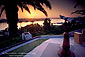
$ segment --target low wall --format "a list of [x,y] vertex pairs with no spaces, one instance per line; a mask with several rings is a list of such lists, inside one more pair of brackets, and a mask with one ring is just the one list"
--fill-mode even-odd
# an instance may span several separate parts
[[84,34],[78,32],[74,32],[74,39],[75,43],[80,44],[85,44],[85,38]]

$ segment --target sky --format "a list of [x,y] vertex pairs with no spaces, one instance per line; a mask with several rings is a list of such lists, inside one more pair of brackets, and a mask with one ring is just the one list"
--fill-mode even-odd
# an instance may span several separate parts
[[[77,4],[76,3],[75,0],[49,0],[50,4],[51,4],[52,8],[51,10],[44,5],[43,7],[44,7],[48,14],[49,19],[51,16],[51,18],[54,17],[59,17],[59,15],[63,15],[67,17],[77,17],[82,15],[74,14],[72,15],[71,13],[76,10],[79,9],[83,9],[81,8],[83,7],[79,6],[76,8],[73,7]],[[45,16],[43,12],[42,14],[42,12],[38,10],[34,10],[32,6],[29,6],[31,13],[30,15],[25,9],[24,12],[23,11],[22,13],[20,8],[18,12],[18,17],[21,18],[46,18],[46,16]],[[1,18],[6,18],[6,15],[4,13],[5,13],[4,11],[2,15]]]

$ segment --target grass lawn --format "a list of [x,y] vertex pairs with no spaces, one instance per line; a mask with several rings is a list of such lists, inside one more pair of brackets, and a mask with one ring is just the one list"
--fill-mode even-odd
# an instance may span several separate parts
[[[32,50],[43,42],[47,40],[48,39],[39,39],[35,41],[25,45],[12,51],[8,53],[9,55],[9,57],[17,57],[18,56],[22,57],[23,56]],[[8,57],[7,54],[6,57]],[[15,56],[15,55],[16,55],[17,56]],[[4,55],[4,57],[5,57],[5,56]]]

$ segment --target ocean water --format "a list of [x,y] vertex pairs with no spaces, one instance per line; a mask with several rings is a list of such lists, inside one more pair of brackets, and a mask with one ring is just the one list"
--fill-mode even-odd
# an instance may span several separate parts
[[[53,23],[53,25],[62,25],[62,24],[59,24],[59,23],[64,23],[64,20],[63,19],[50,19],[52,24]],[[17,24],[18,25],[18,29],[22,27],[25,27],[26,25],[29,25],[32,24],[32,22],[22,22],[22,23],[19,23]],[[8,24],[7,23],[0,23],[0,30],[3,30],[8,27]],[[34,21],[33,24],[39,23],[38,24],[43,26],[44,20],[41,20],[41,21]],[[58,24],[57,24],[58,23]]]

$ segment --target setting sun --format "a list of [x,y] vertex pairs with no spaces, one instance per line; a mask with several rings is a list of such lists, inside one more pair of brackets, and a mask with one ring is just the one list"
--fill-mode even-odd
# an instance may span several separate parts
[[34,8],[31,6],[29,6],[29,7],[31,14],[29,13],[25,10],[24,9],[22,13],[21,8],[18,12],[19,19],[20,18],[25,18],[23,17],[28,18],[43,18],[41,17],[45,18],[47,16],[43,15],[45,14],[40,11],[36,9],[35,11]]
[[29,18],[33,18],[34,14],[33,15],[32,11],[30,15],[27,11],[26,14]]

